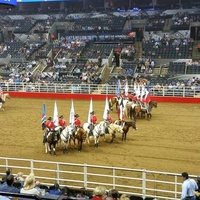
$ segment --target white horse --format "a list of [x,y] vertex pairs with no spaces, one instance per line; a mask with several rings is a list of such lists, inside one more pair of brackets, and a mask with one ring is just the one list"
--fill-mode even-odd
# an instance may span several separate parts
[[99,144],[99,138],[100,136],[104,136],[104,141],[105,139],[105,128],[103,120],[102,122],[101,122],[95,126],[92,132],[94,137],[94,143],[95,143],[94,147],[97,148],[98,148]]
[[90,143],[89,138],[90,138],[93,136],[89,133],[92,133],[91,126],[91,124],[87,122],[83,124],[83,128],[86,133],[87,133],[87,137],[86,140],[88,144]]
[[5,94],[1,95],[0,108],[1,109],[4,111],[4,108],[3,108],[7,98],[10,99],[10,97],[9,93],[3,93]]
[[63,147],[63,152],[64,154],[67,153],[68,148],[70,140],[70,138],[74,137],[73,136],[74,128],[74,126],[70,125],[68,126],[66,126],[66,128],[62,130],[61,134],[60,135],[61,142]]
[[116,132],[117,133],[123,134],[123,127],[119,125],[115,124],[113,124],[113,123],[108,126],[108,127],[110,138],[111,138],[110,143],[113,143],[115,136]]

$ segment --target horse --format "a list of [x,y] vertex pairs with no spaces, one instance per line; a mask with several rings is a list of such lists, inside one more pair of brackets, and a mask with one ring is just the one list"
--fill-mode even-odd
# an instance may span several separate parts
[[108,128],[111,140],[110,139],[110,144],[112,144],[114,140],[115,136],[116,133],[120,133],[123,134],[123,130],[121,126],[113,123],[109,125]]
[[1,95],[1,98],[0,101],[1,99],[0,104],[0,109],[1,107],[4,112],[4,108],[3,108],[7,98],[10,99],[10,97],[9,93],[3,93],[5,94]]
[[82,127],[78,127],[75,133],[74,142],[75,145],[75,140],[79,141],[78,142],[78,151],[81,152],[82,150],[82,145],[84,141],[85,141],[87,137],[87,133],[86,132]]
[[105,136],[105,130],[104,132],[105,129],[104,122],[101,122],[95,126],[92,132],[94,137],[94,143],[95,143],[94,147],[97,148],[99,147],[99,137],[101,136]]
[[93,136],[89,134],[92,133],[91,127],[90,123],[87,122],[83,124],[83,129],[86,133],[87,135],[86,140],[88,144],[90,143],[89,138],[91,136]]
[[155,101],[150,101],[149,104],[150,109],[154,108],[153,107],[157,108],[157,102]]
[[60,138],[60,127],[56,127],[58,128],[55,128],[55,130],[51,131],[48,132],[46,138],[45,149],[46,147],[46,153],[49,151],[50,154],[52,154],[52,145],[53,147],[53,152],[56,157],[56,145],[58,142]]
[[118,101],[118,97],[113,97],[109,99],[109,109],[112,110],[113,110],[113,106],[115,105],[116,107],[116,111],[118,108],[118,104],[119,106]]
[[[157,108],[157,102],[151,101],[150,100],[148,107],[149,105],[149,108],[145,108],[141,107],[141,117],[143,117],[144,119],[146,112],[147,114],[147,120],[150,120],[152,116],[151,113],[151,111],[153,107]],[[147,110],[148,109],[150,110]]]
[[122,126],[123,133],[122,134],[122,141],[126,141],[126,137],[130,127],[131,127],[136,130],[137,130],[136,123],[135,121],[124,121],[124,122],[121,120],[117,120],[113,123],[115,124],[119,124],[118,125]]
[[141,111],[141,105],[138,103],[135,104],[135,103],[131,105],[130,110],[130,114],[129,112],[130,119],[134,119],[132,120],[136,121],[136,116],[140,116],[139,115]]
[[63,153],[66,154],[68,149],[70,137],[72,137],[73,133],[73,127],[71,126],[66,126],[65,129],[63,129],[60,135],[61,140],[63,149]]

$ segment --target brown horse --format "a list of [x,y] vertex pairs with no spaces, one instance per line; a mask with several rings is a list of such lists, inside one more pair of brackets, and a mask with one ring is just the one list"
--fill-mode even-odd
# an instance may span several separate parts
[[117,111],[118,107],[118,97],[113,97],[109,99],[109,109],[112,110],[113,110],[113,107],[115,104],[116,108]]
[[87,137],[87,134],[85,130],[81,127],[80,127],[78,128],[77,129],[75,133],[75,137],[73,138],[74,144],[75,145],[76,145],[75,140],[79,141],[78,142],[78,151],[81,152],[82,151],[82,147],[83,141],[84,143]]
[[133,104],[130,108],[130,115],[129,113],[130,119],[134,119],[132,120],[136,121],[136,117],[139,116],[139,115],[141,111],[141,105],[139,103]]
[[149,104],[150,109],[154,108],[153,107],[157,108],[157,102],[155,101],[150,101]]
[[122,126],[123,133],[122,134],[122,141],[126,141],[126,137],[130,127],[131,127],[136,130],[137,130],[136,126],[136,122],[134,121],[128,121],[116,120],[115,123],[121,126]]
[[56,130],[52,131],[51,131],[47,133],[45,146],[46,150],[46,154],[49,150],[50,155],[51,153],[52,155],[52,149],[54,154],[56,157],[56,144],[58,143],[60,136],[60,134],[58,130],[54,131]]
[[149,108],[149,112],[147,112],[147,108],[143,109],[142,107],[141,110],[141,117],[144,118],[146,113],[147,115],[147,120],[150,120],[152,116],[151,111],[153,107],[157,108],[157,102],[153,101],[150,101],[148,106],[149,106],[148,110]]

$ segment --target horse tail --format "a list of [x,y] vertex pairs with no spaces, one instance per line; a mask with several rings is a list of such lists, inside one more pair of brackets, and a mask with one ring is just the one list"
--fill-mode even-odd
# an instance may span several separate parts
[[136,106],[133,107],[132,105],[130,108],[130,117],[132,120],[133,118],[135,122],[136,120]]

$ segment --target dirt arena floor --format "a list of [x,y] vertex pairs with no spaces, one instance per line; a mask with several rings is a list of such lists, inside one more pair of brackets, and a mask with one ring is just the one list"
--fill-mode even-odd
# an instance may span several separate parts
[[[200,104],[184,104],[158,103],[158,108],[152,110],[152,118],[150,122],[145,119],[137,119],[136,123],[138,130],[131,129],[127,135],[127,142],[121,142],[121,135],[117,135],[113,145],[109,144],[109,138],[105,141],[101,140],[99,149],[94,149],[93,143],[89,144],[84,144],[81,154],[75,149],[70,149],[68,154],[64,155],[61,150],[57,150],[57,156],[55,157],[45,153],[42,141],[42,134],[40,119],[41,121],[42,104],[46,103],[47,117],[53,116],[54,101],[56,101],[59,115],[63,115],[68,122],[71,105],[71,101],[65,100],[31,99],[12,98],[6,101],[5,107],[5,111],[0,110],[0,129],[1,137],[0,144],[1,148],[0,153],[0,157],[28,158],[40,160],[57,161],[61,161],[73,163],[82,163],[111,166],[123,167],[152,170],[167,172],[181,173],[182,171],[186,171],[190,174],[200,174],[199,168],[200,152],[200,128],[199,124],[200,116]],[[89,101],[78,100],[74,100],[74,104],[75,112],[79,114],[82,122],[87,122],[89,106]],[[93,101],[93,108],[100,122],[102,119],[105,101]],[[111,114],[114,120],[118,118],[115,109]]]

